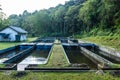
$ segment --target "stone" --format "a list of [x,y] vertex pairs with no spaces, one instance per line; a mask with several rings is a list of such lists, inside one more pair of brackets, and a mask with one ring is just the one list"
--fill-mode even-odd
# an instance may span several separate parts
[[85,68],[89,68],[89,66],[85,63],[78,64],[76,63],[74,64],[69,65],[72,67],[76,67]]
[[9,75],[13,72],[11,71],[5,71],[4,73],[5,75]]
[[95,73],[98,75],[104,75],[104,74],[103,70],[99,70]]

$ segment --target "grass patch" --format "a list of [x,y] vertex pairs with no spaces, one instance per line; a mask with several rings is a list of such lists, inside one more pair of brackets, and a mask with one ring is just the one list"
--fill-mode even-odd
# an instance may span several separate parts
[[29,38],[28,38],[26,42],[30,42],[36,40],[38,38],[36,37],[31,37]]
[[120,68],[120,64],[113,64],[109,66],[112,68]]
[[[13,46],[17,45],[21,43],[24,43],[22,42],[0,42],[0,50]],[[38,38],[36,37],[34,38],[28,38],[27,41],[23,41],[26,42],[30,42],[35,40],[36,39]]]
[[4,68],[5,66],[5,64],[0,64],[0,68]]
[[94,73],[96,72],[68,72],[70,73],[66,72],[22,72],[26,74],[21,76],[14,76],[17,74],[18,75],[18,72],[14,72],[16,71],[12,72],[12,74],[7,75],[4,73],[0,72],[0,79],[7,80],[119,80],[119,77],[114,77],[110,75],[108,74],[110,73],[106,73],[103,75],[98,75]]
[[22,42],[0,42],[0,50],[13,46],[20,44]]

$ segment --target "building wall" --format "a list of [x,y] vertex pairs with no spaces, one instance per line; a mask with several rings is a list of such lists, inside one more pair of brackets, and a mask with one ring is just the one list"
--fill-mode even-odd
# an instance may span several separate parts
[[[1,33],[11,34],[9,36],[9,41],[15,41],[16,39],[15,35],[19,34],[13,30],[9,28],[7,28],[3,30],[2,29]],[[1,40],[2,40],[2,39],[1,38]]]
[[27,39],[26,35],[27,36],[26,34],[22,34],[21,37],[21,41],[23,41]]
[[[25,41],[27,38],[27,34],[19,34],[15,31],[8,27],[8,28],[5,29],[0,32],[1,33],[11,34],[9,35],[9,39],[7,41],[16,41],[16,35],[20,35],[21,37],[20,36],[20,41]],[[0,41],[5,41],[7,40],[4,40],[2,36],[0,36]]]
[[2,40],[2,36],[0,34],[0,42]]

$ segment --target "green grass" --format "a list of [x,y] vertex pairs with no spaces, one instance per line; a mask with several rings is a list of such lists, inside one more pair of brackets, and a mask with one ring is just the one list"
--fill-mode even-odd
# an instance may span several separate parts
[[82,38],[82,40],[88,41],[99,44],[100,45],[102,45],[114,48],[119,51],[120,51],[120,36],[99,36],[95,37],[92,37]]
[[0,50],[13,46],[20,44],[20,42],[0,42]]
[[21,75],[17,73],[19,72],[13,72],[10,74],[5,74],[8,72],[0,72],[0,79],[3,80],[119,80],[119,77],[114,77],[110,75],[108,74],[110,73],[106,73],[103,75],[98,75],[94,73],[96,72],[23,72],[23,74]]
[[30,42],[36,40],[38,38],[36,37],[30,37],[32,38],[28,38],[26,42]]
[[[22,42],[0,42],[0,50],[13,46],[17,45],[21,43],[24,43]],[[38,38],[36,37],[34,38],[28,38],[27,41],[24,42],[30,42]]]
[[4,68],[5,66],[5,64],[0,64],[0,68]]
[[120,64],[113,64],[108,66],[112,67],[110,68],[120,68]]

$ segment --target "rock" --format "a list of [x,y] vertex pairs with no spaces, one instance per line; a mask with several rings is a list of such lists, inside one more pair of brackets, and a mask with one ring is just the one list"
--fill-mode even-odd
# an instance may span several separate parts
[[77,63],[69,65],[72,67],[77,67],[84,68],[88,68],[90,67],[86,64],[84,63],[78,64]]
[[13,72],[11,71],[5,71],[4,73],[5,75],[9,75]]
[[75,64],[71,64],[72,67],[78,67],[78,64],[76,62]]
[[104,74],[103,70],[99,70],[95,73],[98,75],[104,75]]
[[107,64],[99,64],[97,65],[98,69],[109,68],[111,67]]
[[38,66],[37,64],[32,64],[28,66],[29,68],[33,67],[34,68]]

